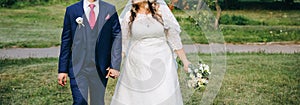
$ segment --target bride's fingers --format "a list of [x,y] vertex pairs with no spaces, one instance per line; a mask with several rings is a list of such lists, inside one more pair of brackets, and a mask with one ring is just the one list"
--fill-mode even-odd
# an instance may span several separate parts
[[115,74],[113,73],[111,73],[110,76],[115,76]]
[[115,78],[118,78],[120,73],[119,72],[119,71],[114,70],[113,69],[111,74],[113,75],[109,75]]
[[111,73],[111,71],[108,71],[107,75],[106,76],[107,79],[110,75]]
[[116,71],[115,69],[114,73],[117,78],[120,74],[119,71]]
[[188,66],[184,66],[184,69],[187,73],[188,71]]

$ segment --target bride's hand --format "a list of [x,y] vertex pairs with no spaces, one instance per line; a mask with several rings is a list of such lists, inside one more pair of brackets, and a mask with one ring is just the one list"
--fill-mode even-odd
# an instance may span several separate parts
[[188,68],[191,63],[190,61],[186,61],[182,63],[184,64],[184,69],[187,73],[188,72]]

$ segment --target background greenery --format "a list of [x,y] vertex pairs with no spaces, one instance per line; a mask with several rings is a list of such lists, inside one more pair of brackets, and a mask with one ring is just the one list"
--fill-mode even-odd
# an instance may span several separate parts
[[44,5],[60,4],[69,4],[73,2],[80,1],[78,0],[1,0],[0,3],[0,7],[13,8],[21,8],[29,6]]
[[[300,58],[299,53],[291,54],[275,54],[253,53],[229,53],[227,56],[227,71],[221,89],[213,104],[276,104],[280,105],[285,104],[300,104],[299,77]],[[26,48],[42,48],[56,46],[60,46],[60,36],[62,29],[63,18],[66,6],[79,0],[0,0],[0,48],[13,48],[17,47]],[[42,58],[40,59],[31,58],[27,59],[0,59],[0,105],[15,104],[64,104],[68,105],[72,102],[70,87],[59,87],[56,79],[57,75],[57,58]],[[275,42],[280,42],[299,43],[300,39],[300,10],[295,10],[261,9],[261,7],[253,9],[242,9],[234,6],[240,10],[228,9],[223,10],[220,22],[220,27],[227,43],[238,43]],[[195,11],[191,10],[187,11],[180,11],[173,11],[181,25],[184,34],[188,34],[192,41],[203,44],[208,43],[199,26],[191,16]],[[186,105],[198,105],[201,98],[201,92],[195,92],[191,99]],[[107,93],[108,96],[112,96],[116,80],[109,80],[109,87]],[[210,55],[203,54],[199,56],[206,62],[210,64],[211,60]],[[119,13],[123,8],[118,8]],[[121,2],[116,4],[123,5]]]
[[[61,1],[63,0],[51,0],[46,4],[29,4],[33,6],[25,6],[20,9],[16,8],[0,8],[0,48],[10,48],[14,47],[29,48],[42,48],[56,46],[60,46],[60,37],[62,29],[63,18],[66,6],[78,0]],[[220,27],[223,33],[226,43],[239,43],[274,42],[282,42],[299,43],[300,39],[300,11],[296,10],[223,10],[220,22],[221,23]],[[200,26],[194,22],[195,20],[190,16],[195,13],[193,10],[183,11],[177,11],[174,12],[184,32],[188,34],[191,40],[196,43],[204,44],[208,43],[206,38],[203,34]],[[123,9],[118,6],[119,14]],[[188,41],[183,42],[188,44]],[[45,1],[39,1],[42,3]]]
[[[242,53],[238,54],[230,53],[227,56],[227,69],[225,77],[222,83],[223,84],[213,104],[276,104],[274,105],[291,104],[296,105],[300,104],[300,93],[299,89],[300,73],[299,69],[300,65],[300,53],[292,54],[275,54],[253,53]],[[60,87],[57,83],[57,58],[49,58],[35,59],[31,58],[29,59],[10,60],[8,59],[0,60],[0,91],[1,93],[0,104],[6,105],[11,104],[32,104],[36,105],[53,104],[62,104],[69,105],[72,101],[69,85],[65,87]],[[195,92],[187,105],[200,105],[199,100],[201,100],[201,92]],[[110,79],[108,85],[107,96],[112,96],[116,80]],[[198,55],[208,64],[211,62],[210,55],[204,54],[205,55]]]

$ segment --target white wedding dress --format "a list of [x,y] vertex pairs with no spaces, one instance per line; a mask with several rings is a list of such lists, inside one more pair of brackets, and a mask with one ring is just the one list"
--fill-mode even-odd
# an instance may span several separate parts
[[123,46],[123,52],[125,52],[125,57],[121,71],[121,75],[117,84],[111,103],[111,105],[181,105],[183,104],[177,72],[177,66],[173,50],[181,49],[182,47],[181,40],[179,36],[179,32],[174,29],[170,28],[167,36],[164,31],[165,27],[150,15],[142,14],[137,14],[136,18],[132,25],[132,30],[130,35],[128,23],[130,14],[131,13],[127,13],[125,17],[122,22]]

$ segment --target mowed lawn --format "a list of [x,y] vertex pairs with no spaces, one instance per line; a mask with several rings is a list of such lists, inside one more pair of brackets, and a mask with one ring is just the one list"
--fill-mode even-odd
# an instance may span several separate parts
[[[220,90],[214,102],[216,104],[248,104],[253,105],[258,104],[262,105],[269,104],[275,104],[279,105],[286,104],[292,104],[296,105],[300,104],[300,77],[299,79],[300,73],[300,54],[274,54],[252,53],[243,53],[239,54],[227,54],[227,70]],[[29,59],[8,60],[10,59],[0,60],[0,104],[6,105],[13,104],[32,104],[36,105],[53,104],[53,105],[60,104],[70,105],[72,101],[71,92],[69,86],[61,88],[57,83],[57,58],[45,58],[39,59],[31,58]],[[195,92],[190,101],[187,105],[200,105],[201,92]],[[106,96],[112,96],[116,80],[110,79]],[[210,55],[200,55],[200,57],[205,62],[211,62]]]
[[31,48],[33,47],[37,48],[44,47],[49,47],[56,46],[60,45],[60,37],[62,29],[65,6],[61,5],[53,5],[51,6],[42,6],[26,7],[22,9],[10,9],[0,8],[0,48],[21,47]]

